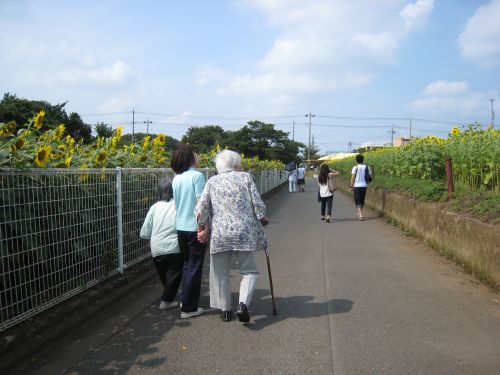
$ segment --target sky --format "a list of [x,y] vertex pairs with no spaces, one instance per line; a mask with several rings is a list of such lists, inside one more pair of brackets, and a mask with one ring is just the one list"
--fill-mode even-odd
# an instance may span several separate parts
[[115,127],[123,124],[125,132],[132,132],[132,109],[136,132],[146,132],[146,121],[151,121],[150,133],[161,132],[180,139],[189,126],[220,125],[227,130],[236,130],[252,119],[272,123],[298,141],[308,144],[311,123],[311,137],[322,153],[342,151],[362,145],[389,143],[394,130],[394,137],[413,136],[435,135],[445,137],[453,126],[477,122],[487,126],[491,121],[491,103],[488,99],[500,94],[500,0],[216,0],[210,1],[56,0],[0,0],[0,94],[8,92],[24,98],[47,101],[53,104],[66,102],[67,112],[78,112],[87,123],[105,122]]

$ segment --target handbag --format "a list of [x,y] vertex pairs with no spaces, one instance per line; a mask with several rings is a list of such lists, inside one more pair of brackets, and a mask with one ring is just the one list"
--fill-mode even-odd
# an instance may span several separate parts
[[327,181],[328,185],[328,189],[330,193],[334,193],[336,189],[334,177],[333,175],[328,175],[328,179]]

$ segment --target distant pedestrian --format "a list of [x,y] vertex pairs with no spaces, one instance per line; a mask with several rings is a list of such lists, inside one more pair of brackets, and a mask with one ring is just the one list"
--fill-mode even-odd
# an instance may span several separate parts
[[292,193],[296,192],[297,186],[297,169],[293,169],[295,170],[288,172],[287,170],[289,185],[289,192]]
[[340,172],[330,169],[328,165],[324,164],[321,167],[319,177],[318,175],[319,196],[321,204],[321,220],[325,220],[325,212],[326,214],[326,222],[329,223],[331,218],[333,201],[334,192],[332,188],[333,180],[334,176],[338,175]]
[[357,165],[352,168],[352,175],[350,183],[350,189],[353,191],[354,199],[357,211],[356,214],[359,220],[362,221],[363,219],[362,210],[364,205],[367,188],[368,184],[365,178],[365,170],[369,167],[363,163],[364,159],[363,155],[359,154],[356,157]]
[[303,164],[300,164],[298,169],[297,170],[297,180],[298,190],[302,192],[304,192],[305,180],[305,169]]
[[[236,313],[240,322],[247,322],[251,319],[248,310],[259,274],[254,253],[268,246],[263,227],[269,221],[265,216],[266,207],[252,179],[248,173],[242,172],[241,159],[240,155],[233,151],[225,150],[216,155],[215,162],[218,174],[210,179],[207,183],[201,198],[196,209],[199,225],[205,225],[212,216],[212,225],[210,239],[210,307],[221,310],[221,319],[226,322],[232,319],[230,277],[231,263],[235,256],[238,260],[239,271],[242,278],[239,290],[239,301]],[[201,226],[198,233],[200,241],[206,241],[208,237],[208,231]]]
[[163,286],[163,290],[159,307],[160,310],[164,310],[177,307],[179,306],[179,302],[174,299],[177,293],[181,279],[183,262],[179,247],[176,226],[176,213],[175,204],[173,198],[172,181],[169,176],[160,181],[159,190],[159,201],[152,205],[147,214],[140,232],[140,238],[146,239],[150,239],[150,246],[154,264]]
[[183,258],[182,288],[181,301],[181,319],[189,318],[200,315],[205,311],[199,306],[202,271],[205,254],[206,244],[200,242],[197,237],[198,226],[194,214],[194,210],[198,200],[202,195],[205,184],[205,179],[202,173],[196,170],[198,157],[190,146],[183,144],[174,152],[170,165],[176,174],[173,180],[173,195],[177,212],[176,225],[180,250]]

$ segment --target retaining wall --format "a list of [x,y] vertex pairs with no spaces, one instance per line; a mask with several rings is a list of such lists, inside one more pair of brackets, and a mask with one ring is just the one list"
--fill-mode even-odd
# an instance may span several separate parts
[[[423,239],[436,249],[451,257],[467,270],[482,280],[488,282],[494,287],[500,287],[500,225],[491,225],[456,213],[443,210],[435,205],[406,197],[400,194],[379,189],[369,189],[366,198],[366,205],[399,222],[402,226],[413,234]],[[338,178],[339,188],[345,192],[349,192],[349,180]]]

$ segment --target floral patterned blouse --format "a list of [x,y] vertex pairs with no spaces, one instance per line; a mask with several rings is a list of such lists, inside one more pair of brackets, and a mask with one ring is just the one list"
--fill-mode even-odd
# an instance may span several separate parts
[[203,224],[212,216],[212,221],[210,245],[210,254],[228,251],[254,251],[267,248],[268,244],[260,219],[265,216],[266,207],[259,194],[252,178],[247,172],[228,171],[217,175],[209,179],[195,211],[200,214],[198,223]]

